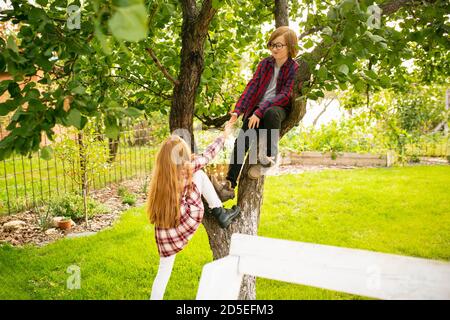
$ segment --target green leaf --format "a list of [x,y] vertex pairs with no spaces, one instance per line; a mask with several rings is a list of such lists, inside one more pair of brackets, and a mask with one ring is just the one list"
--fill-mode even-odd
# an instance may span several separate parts
[[213,0],[212,3],[212,5],[213,9],[217,9],[216,10],[220,8],[222,6],[223,2],[223,0]]
[[81,114],[79,110],[77,109],[71,109],[67,117],[67,121],[69,126],[71,125],[78,129],[81,129]]
[[344,82],[342,82],[338,84],[340,89],[342,90],[346,90],[347,88],[347,84]]
[[46,57],[45,56],[41,56],[36,59],[36,64],[41,67],[42,67],[43,70],[47,72],[51,70],[53,65],[51,61]]
[[332,9],[331,7],[327,13],[327,16],[329,20],[333,20],[337,19],[337,14],[338,14],[336,9],[333,6]]
[[356,91],[358,92],[362,92],[366,89],[366,85],[362,80],[358,80],[354,85]]
[[16,109],[18,105],[17,100],[9,100],[5,102],[0,104],[0,116],[5,116],[12,111]]
[[324,28],[322,32],[327,35],[330,36],[332,36],[333,32],[333,30],[328,26]]
[[106,37],[108,36],[104,35],[99,26],[96,26],[94,33],[96,37],[100,43],[102,47],[103,52],[107,55],[109,55],[112,53],[111,48],[110,42],[109,41],[111,37]]
[[116,121],[115,121],[111,119],[107,119],[105,123],[105,134],[108,138],[112,139],[116,139],[119,135],[120,131]]
[[4,94],[3,93],[7,90],[10,83],[14,83],[13,82],[12,80],[2,80],[4,81],[0,81],[0,96]]
[[45,146],[45,147],[41,149],[40,156],[42,159],[48,161],[52,159],[53,155],[53,149],[49,146]]
[[28,102],[28,111],[32,112],[36,112],[45,111],[46,109],[45,105],[39,100],[35,99],[30,99]]
[[4,72],[6,69],[6,62],[2,54],[0,54],[0,72]]
[[120,40],[131,41],[139,41],[144,39],[147,35],[147,11],[144,5],[142,4],[137,4],[126,7],[119,7],[116,11],[113,16],[109,21],[108,24],[111,31],[116,38]]
[[344,16],[348,13],[353,9],[355,4],[354,0],[344,0],[340,5],[340,7],[341,11]]
[[142,2],[141,0],[113,0],[113,4],[114,6],[123,7],[127,7],[131,5],[143,3]]
[[210,79],[212,76],[212,71],[211,69],[207,67],[208,68],[205,68],[203,73],[202,76],[207,79]]
[[312,47],[313,47],[314,43],[311,39],[309,39],[304,43],[303,48],[308,49]]
[[318,75],[319,79],[322,79],[323,80],[327,78],[327,68],[325,66],[321,66],[319,70],[318,71]]
[[372,70],[366,70],[365,73],[367,76],[374,80],[377,80],[378,79],[378,75]]
[[19,53],[19,49],[18,49],[17,45],[13,36],[9,36],[7,40],[7,44],[6,47],[10,49],[16,53]]
[[14,98],[20,97],[21,90],[19,86],[16,82],[10,82],[8,86],[8,91],[11,97]]
[[391,81],[389,76],[385,75],[383,75],[380,79],[380,81],[381,85],[385,88],[387,88],[391,85]]
[[143,114],[142,111],[137,109],[133,107],[129,107],[124,110],[124,111],[127,116],[134,118],[136,118],[142,115]]
[[85,88],[81,85],[80,85],[76,87],[71,90],[71,92],[75,94],[79,94],[81,95],[85,93]]
[[338,70],[339,72],[344,74],[347,75],[348,75],[349,69],[349,68],[346,64],[342,64],[339,68]]

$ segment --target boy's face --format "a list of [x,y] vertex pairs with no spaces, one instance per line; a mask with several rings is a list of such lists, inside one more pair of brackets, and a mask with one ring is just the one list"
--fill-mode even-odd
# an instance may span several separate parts
[[288,47],[286,42],[283,36],[278,36],[280,37],[275,38],[271,43],[270,49],[274,58],[278,60],[282,60],[288,57]]

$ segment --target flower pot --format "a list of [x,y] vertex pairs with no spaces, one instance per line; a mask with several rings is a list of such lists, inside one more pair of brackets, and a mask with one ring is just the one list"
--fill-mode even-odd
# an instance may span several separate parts
[[70,230],[72,226],[72,221],[70,220],[62,220],[58,222],[58,227],[63,230]]

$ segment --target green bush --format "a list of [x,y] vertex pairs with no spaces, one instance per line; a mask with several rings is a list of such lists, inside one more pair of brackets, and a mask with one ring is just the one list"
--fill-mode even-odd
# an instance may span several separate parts
[[46,209],[45,207],[43,208],[38,209],[37,213],[38,215],[38,224],[42,231],[46,231],[48,229],[52,226],[52,214],[48,207]]
[[410,156],[410,160],[408,160],[412,163],[420,163],[420,159],[418,155],[414,154]]
[[129,193],[127,189],[123,186],[119,186],[117,192],[120,197],[124,197],[127,193]]
[[[84,218],[84,204],[83,197],[79,195],[73,194],[68,194],[63,197],[53,200],[48,203],[48,210],[52,216],[62,216],[69,217],[75,221],[80,220]],[[96,215],[106,213],[109,211],[107,207],[95,200],[88,197],[87,202],[88,219]]]
[[136,202],[136,196],[134,194],[128,193],[122,197],[122,202],[123,204],[127,204],[131,206],[135,204]]
[[123,204],[127,204],[131,206],[135,204],[136,202],[136,196],[128,191],[128,189],[123,186],[120,186],[118,189],[118,195],[122,198],[122,202]]

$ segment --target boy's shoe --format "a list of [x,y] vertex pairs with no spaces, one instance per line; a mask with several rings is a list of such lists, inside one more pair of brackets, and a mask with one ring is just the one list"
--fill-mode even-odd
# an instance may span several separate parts
[[226,201],[234,198],[235,196],[235,192],[233,187],[232,189],[231,182],[227,180],[223,183],[219,182],[215,176],[211,176],[211,181],[219,197],[222,202],[226,202]]
[[255,180],[259,178],[263,175],[271,168],[275,166],[277,162],[277,156],[273,157],[264,156],[264,164],[259,163],[251,166],[248,171],[248,177],[251,179]]
[[240,211],[240,210],[239,206],[234,205],[231,209],[226,209],[222,207],[218,207],[216,208],[210,209],[210,213],[216,218],[221,228],[227,228],[230,224],[234,218],[235,218],[239,215]]
[[276,165],[277,159],[279,157],[275,156],[270,157],[268,156],[263,156],[264,158],[264,165],[263,163],[259,164],[263,167],[268,168],[272,167]]

